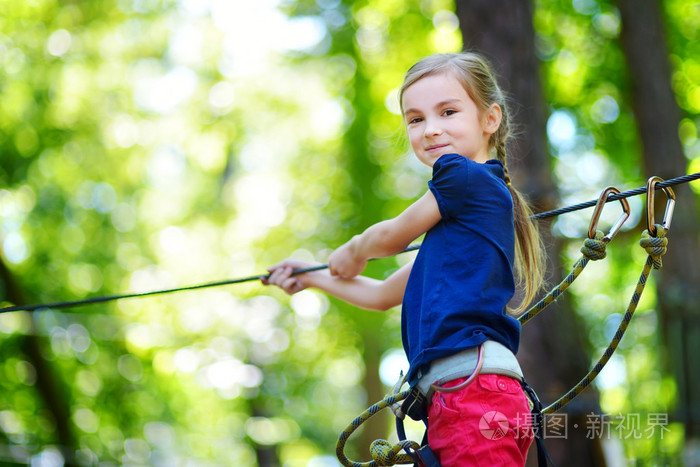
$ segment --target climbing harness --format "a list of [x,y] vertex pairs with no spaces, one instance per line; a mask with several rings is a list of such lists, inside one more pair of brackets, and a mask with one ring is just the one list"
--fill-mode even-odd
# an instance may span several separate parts
[[[369,408],[342,432],[336,447],[336,454],[341,464],[347,467],[370,467],[400,464],[413,464],[428,467],[439,467],[440,465],[424,439],[421,447],[417,442],[406,440],[403,425],[404,413],[427,424],[427,399],[420,392],[411,389],[399,392],[405,379],[399,381],[391,394]],[[543,407],[534,390],[522,379],[521,383],[532,404],[533,417],[532,421],[540,466],[546,466],[548,462],[553,464],[543,444],[542,431],[545,416],[556,412],[565,406],[593,382],[616,350],[633,316],[651,271],[662,267],[661,257],[665,254],[668,241],[666,235],[669,229],[675,204],[675,194],[668,184],[661,186],[663,180],[659,177],[651,177],[646,185],[647,201],[647,228],[642,234],[640,245],[647,252],[648,257],[626,311],[614,335],[602,356],[585,376],[572,388],[552,404]],[[606,246],[617,233],[630,215],[630,206],[616,187],[607,187],[596,201],[587,236],[581,249],[582,256],[574,265],[570,274],[535,305],[518,318],[523,325],[557,299],[581,273],[589,261],[606,258]],[[397,421],[397,433],[400,441],[393,445],[385,440],[377,440],[370,446],[371,461],[362,463],[349,460],[344,453],[344,447],[350,435],[366,420],[388,406],[393,406]],[[614,198],[621,201],[623,212],[607,234],[597,229],[598,222],[605,203]],[[654,224],[654,197],[656,189],[662,189],[668,199],[662,224]],[[478,362],[473,373],[459,388],[462,389],[477,376],[483,362],[482,349],[480,345]],[[442,388],[431,384],[433,390],[451,390],[454,388]],[[400,409],[396,410],[397,401],[404,401]]]

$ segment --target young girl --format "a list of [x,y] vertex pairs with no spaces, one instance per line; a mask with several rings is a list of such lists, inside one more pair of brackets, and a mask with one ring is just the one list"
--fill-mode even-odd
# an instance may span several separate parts
[[[538,232],[530,220],[530,210],[510,182],[505,163],[509,124],[504,97],[486,61],[476,53],[430,55],[409,69],[400,92],[400,102],[411,147],[420,161],[433,169],[426,193],[397,217],[377,223],[338,248],[330,256],[327,270],[291,276],[293,270],[311,265],[291,258],[272,267],[265,283],[274,284],[291,294],[312,286],[360,307],[372,310],[386,310],[402,303],[402,338],[409,363],[408,382],[428,398],[428,443],[443,467],[473,465],[503,466],[524,465],[532,436],[529,404],[521,387],[522,373],[515,357],[519,345],[520,323],[513,316],[524,310],[541,286],[543,262]],[[426,234],[416,258],[383,281],[360,276],[369,258],[386,257],[400,252],[423,233]],[[507,309],[517,282],[524,298],[516,310]]]

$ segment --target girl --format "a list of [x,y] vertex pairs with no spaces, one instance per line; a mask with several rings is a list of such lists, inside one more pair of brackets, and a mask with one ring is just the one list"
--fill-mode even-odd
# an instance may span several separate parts
[[[443,467],[473,465],[506,466],[523,465],[532,439],[529,404],[521,387],[522,373],[514,356],[519,346],[520,324],[513,316],[524,310],[542,285],[543,260],[538,232],[530,220],[530,210],[511,184],[505,164],[509,124],[504,97],[486,61],[476,53],[438,54],[422,60],[409,69],[399,95],[411,147],[420,161],[433,169],[426,193],[397,217],[377,223],[338,248],[330,256],[327,270],[292,276],[292,270],[311,265],[291,258],[272,267],[265,283],[274,284],[291,294],[312,286],[360,307],[372,310],[386,310],[402,303],[402,338],[409,363],[408,382],[428,398],[428,443]],[[415,260],[382,281],[360,276],[370,258],[390,256],[400,252],[423,233],[426,234]],[[518,282],[524,298],[516,310],[506,309]]]

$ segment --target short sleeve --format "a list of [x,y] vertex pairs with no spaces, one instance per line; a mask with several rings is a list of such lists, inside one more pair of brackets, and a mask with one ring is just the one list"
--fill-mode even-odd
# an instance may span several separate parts
[[469,185],[469,159],[463,156],[455,154],[447,154],[440,157],[435,163],[433,167],[433,177],[428,183],[429,188],[435,197],[442,217],[446,219],[457,217],[464,205]]

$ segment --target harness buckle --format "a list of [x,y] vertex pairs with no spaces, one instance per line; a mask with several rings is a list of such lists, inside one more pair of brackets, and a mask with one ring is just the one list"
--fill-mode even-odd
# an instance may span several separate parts
[[[415,421],[425,421],[428,417],[428,401],[426,397],[417,387],[413,387],[401,405],[400,412],[408,416]],[[400,417],[396,417],[403,420],[404,416]]]

